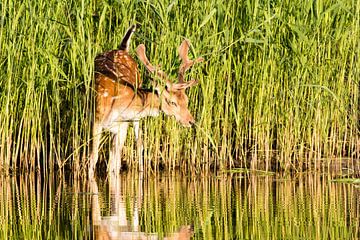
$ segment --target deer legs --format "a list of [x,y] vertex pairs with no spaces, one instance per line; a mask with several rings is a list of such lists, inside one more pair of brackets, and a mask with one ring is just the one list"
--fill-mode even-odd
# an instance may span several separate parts
[[121,157],[122,149],[124,145],[126,139],[127,131],[129,124],[128,122],[120,122],[117,130],[114,135],[111,149],[110,154],[110,156],[108,170],[111,174],[115,174],[115,175],[119,174],[121,167]]
[[[121,151],[126,139],[126,136],[129,123],[125,122],[119,124],[119,127],[116,127],[116,131],[114,131],[114,134],[111,147],[109,161],[108,171],[112,174],[119,174],[121,167]],[[91,179],[94,175],[95,168],[98,160],[99,154],[99,148],[101,139],[102,127],[99,123],[95,123],[93,127],[93,146],[92,153],[90,157],[89,170],[89,176]]]
[[[129,126],[129,122],[120,122],[119,125],[111,129],[114,135],[112,140],[110,154],[109,159],[108,172],[113,175],[119,174],[121,167],[121,159],[122,149],[126,140],[127,132]],[[90,157],[89,168],[89,177],[93,177],[96,165],[98,160],[99,154],[99,149],[101,137],[102,130],[103,130],[101,125],[95,123],[93,127],[93,140],[92,153]],[[139,121],[134,121],[133,124],[137,149],[137,154],[139,167],[139,171],[142,172],[144,171],[143,158],[143,150],[142,131],[140,127]]]
[[92,153],[90,157],[89,170],[88,169],[89,177],[93,178],[96,165],[96,164],[98,160],[99,147],[101,139],[102,127],[100,124],[95,123],[93,127],[93,140]]
[[[128,122],[123,122],[121,123],[120,123],[118,132],[114,135],[112,146],[110,154],[109,165],[109,172],[112,174],[117,174],[120,172],[121,168],[121,153],[126,139],[127,131],[129,124]],[[140,127],[139,121],[134,121],[133,124],[134,129],[137,148],[137,155],[139,163],[139,171],[144,171],[143,166],[143,148],[142,135],[142,131]]]
[[142,135],[142,131],[140,127],[139,121],[134,121],[133,126],[134,128],[137,151],[137,156],[139,163],[139,171],[142,172],[144,171],[143,160],[143,150],[144,150],[143,146]]

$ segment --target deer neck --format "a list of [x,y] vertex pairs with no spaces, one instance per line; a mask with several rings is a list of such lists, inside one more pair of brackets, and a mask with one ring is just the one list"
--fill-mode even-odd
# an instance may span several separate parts
[[138,93],[138,96],[140,96],[142,101],[142,109],[140,113],[141,117],[152,116],[158,116],[161,109],[161,99],[159,95],[156,91],[142,91]]

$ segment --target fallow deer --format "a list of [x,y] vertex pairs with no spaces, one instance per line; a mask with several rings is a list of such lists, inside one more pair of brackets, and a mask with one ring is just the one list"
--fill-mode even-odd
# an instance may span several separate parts
[[185,72],[195,63],[204,60],[200,58],[193,60],[188,59],[189,41],[185,39],[179,47],[179,54],[182,61],[178,74],[178,83],[172,83],[165,73],[151,64],[145,54],[145,46],[142,44],[136,49],[137,55],[148,71],[156,75],[166,82],[165,88],[161,91],[157,85],[154,90],[142,89],[142,81],[138,67],[134,59],[130,56],[129,51],[130,39],[136,28],[135,24],[127,30],[127,31],[118,49],[109,51],[98,55],[95,59],[95,76],[96,106],[95,119],[93,127],[93,147],[90,159],[89,176],[93,176],[98,158],[99,148],[101,137],[103,130],[109,130],[113,135],[113,137],[108,166],[108,172],[119,174],[121,166],[121,151],[125,141],[129,124],[133,123],[134,128],[139,160],[139,170],[143,172],[143,148],[139,120],[144,117],[149,116],[157,116],[161,110],[167,115],[175,117],[178,122],[187,127],[194,123],[194,119],[188,109],[188,98],[185,93],[185,89],[197,84],[197,80],[184,81]]

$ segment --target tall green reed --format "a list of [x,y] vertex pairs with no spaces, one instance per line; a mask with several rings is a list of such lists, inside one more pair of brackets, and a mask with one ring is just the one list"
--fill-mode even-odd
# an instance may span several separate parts
[[[192,43],[191,54],[205,57],[206,63],[194,67],[189,75],[200,80],[199,86],[189,90],[190,108],[197,121],[195,129],[184,129],[168,117],[143,120],[146,168],[156,170],[160,165],[170,171],[176,167],[193,172],[232,167],[263,168],[269,170],[297,170],[312,169],[325,170],[322,160],[336,158],[358,158],[360,153],[359,138],[359,29],[360,4],[356,1],[227,1],[142,1],[101,2],[93,1],[52,1],[42,2],[5,0],[1,2],[0,59],[0,137],[0,167],[6,171],[18,169],[52,171],[68,167],[77,172],[85,169],[91,140],[91,123],[94,116],[93,65],[94,57],[100,52],[116,48],[128,26],[136,22],[142,24],[132,43],[132,54],[137,43],[145,43],[152,62],[159,64],[175,79],[179,64],[177,48],[183,38],[189,38]],[[133,142],[128,141],[125,148],[125,158],[130,166],[136,162]],[[145,81],[146,86],[152,84]]]

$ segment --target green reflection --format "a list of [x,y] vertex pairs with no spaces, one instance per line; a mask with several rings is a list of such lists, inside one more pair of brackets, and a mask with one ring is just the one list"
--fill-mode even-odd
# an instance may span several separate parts
[[226,239],[357,239],[359,235],[359,216],[360,212],[359,195],[360,190],[357,185],[330,181],[315,175],[288,179],[282,179],[275,176],[231,175],[191,178],[176,176],[160,176],[144,177],[138,174],[128,173],[116,179],[62,179],[56,178],[44,179],[35,175],[12,177],[1,177],[0,186],[1,191],[0,198],[0,239],[127,239],[189,239]]

